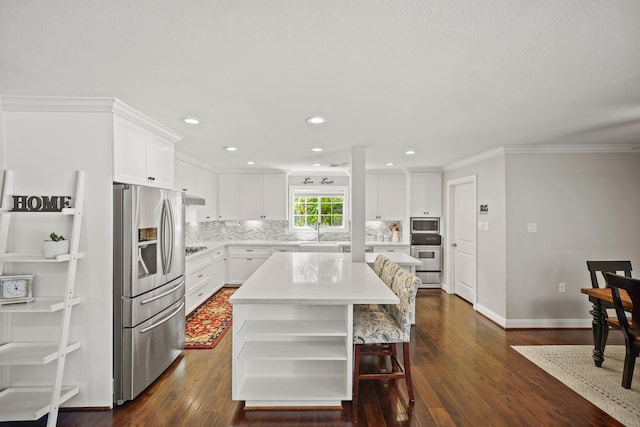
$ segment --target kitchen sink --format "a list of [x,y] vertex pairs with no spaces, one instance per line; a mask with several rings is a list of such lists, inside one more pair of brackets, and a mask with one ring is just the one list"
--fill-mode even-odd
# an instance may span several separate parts
[[325,242],[310,241],[306,242],[300,242],[298,252],[339,252],[340,250],[337,242]]

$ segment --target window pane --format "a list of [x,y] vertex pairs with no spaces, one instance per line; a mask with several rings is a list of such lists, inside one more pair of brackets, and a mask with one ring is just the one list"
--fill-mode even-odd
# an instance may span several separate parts
[[317,196],[305,194],[304,197],[294,195],[293,212],[292,211],[293,223],[293,227],[306,229],[315,227],[318,223],[324,227],[344,227],[344,197],[340,196],[316,195]]

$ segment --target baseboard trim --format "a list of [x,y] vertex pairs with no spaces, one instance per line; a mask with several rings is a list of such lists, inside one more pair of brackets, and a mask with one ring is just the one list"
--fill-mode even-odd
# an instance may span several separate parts
[[592,318],[587,319],[511,319],[507,320],[505,329],[549,329],[586,328],[590,329],[592,326]]
[[480,304],[476,303],[473,307],[475,311],[476,311],[496,324],[504,329],[505,329],[506,321],[505,317],[500,316],[491,310],[484,306]]

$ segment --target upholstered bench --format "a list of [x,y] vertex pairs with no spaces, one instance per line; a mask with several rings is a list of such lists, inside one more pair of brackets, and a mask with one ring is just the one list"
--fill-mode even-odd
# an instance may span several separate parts
[[[411,321],[417,290],[421,282],[419,278],[402,269],[396,264],[388,261],[382,270],[382,278],[390,287],[399,298],[400,302],[396,305],[362,305],[354,310],[353,338],[354,348],[354,380],[353,403],[357,403],[359,384],[359,380],[405,378],[410,401],[414,401],[414,396],[411,378],[409,349]],[[360,355],[380,355],[391,358],[392,372],[360,373]],[[399,365],[397,357],[396,343],[403,343],[403,366]]]

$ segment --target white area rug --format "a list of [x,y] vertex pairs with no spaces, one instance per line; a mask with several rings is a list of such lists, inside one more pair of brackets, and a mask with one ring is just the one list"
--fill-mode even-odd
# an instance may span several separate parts
[[593,362],[592,355],[593,346],[577,345],[554,345],[552,346],[511,346],[517,351],[548,373],[556,378],[586,399],[620,422],[627,426],[640,426],[640,367],[636,366],[631,389],[627,390],[621,386],[625,347],[620,345],[607,346],[605,350],[605,360],[601,368],[597,368]]

